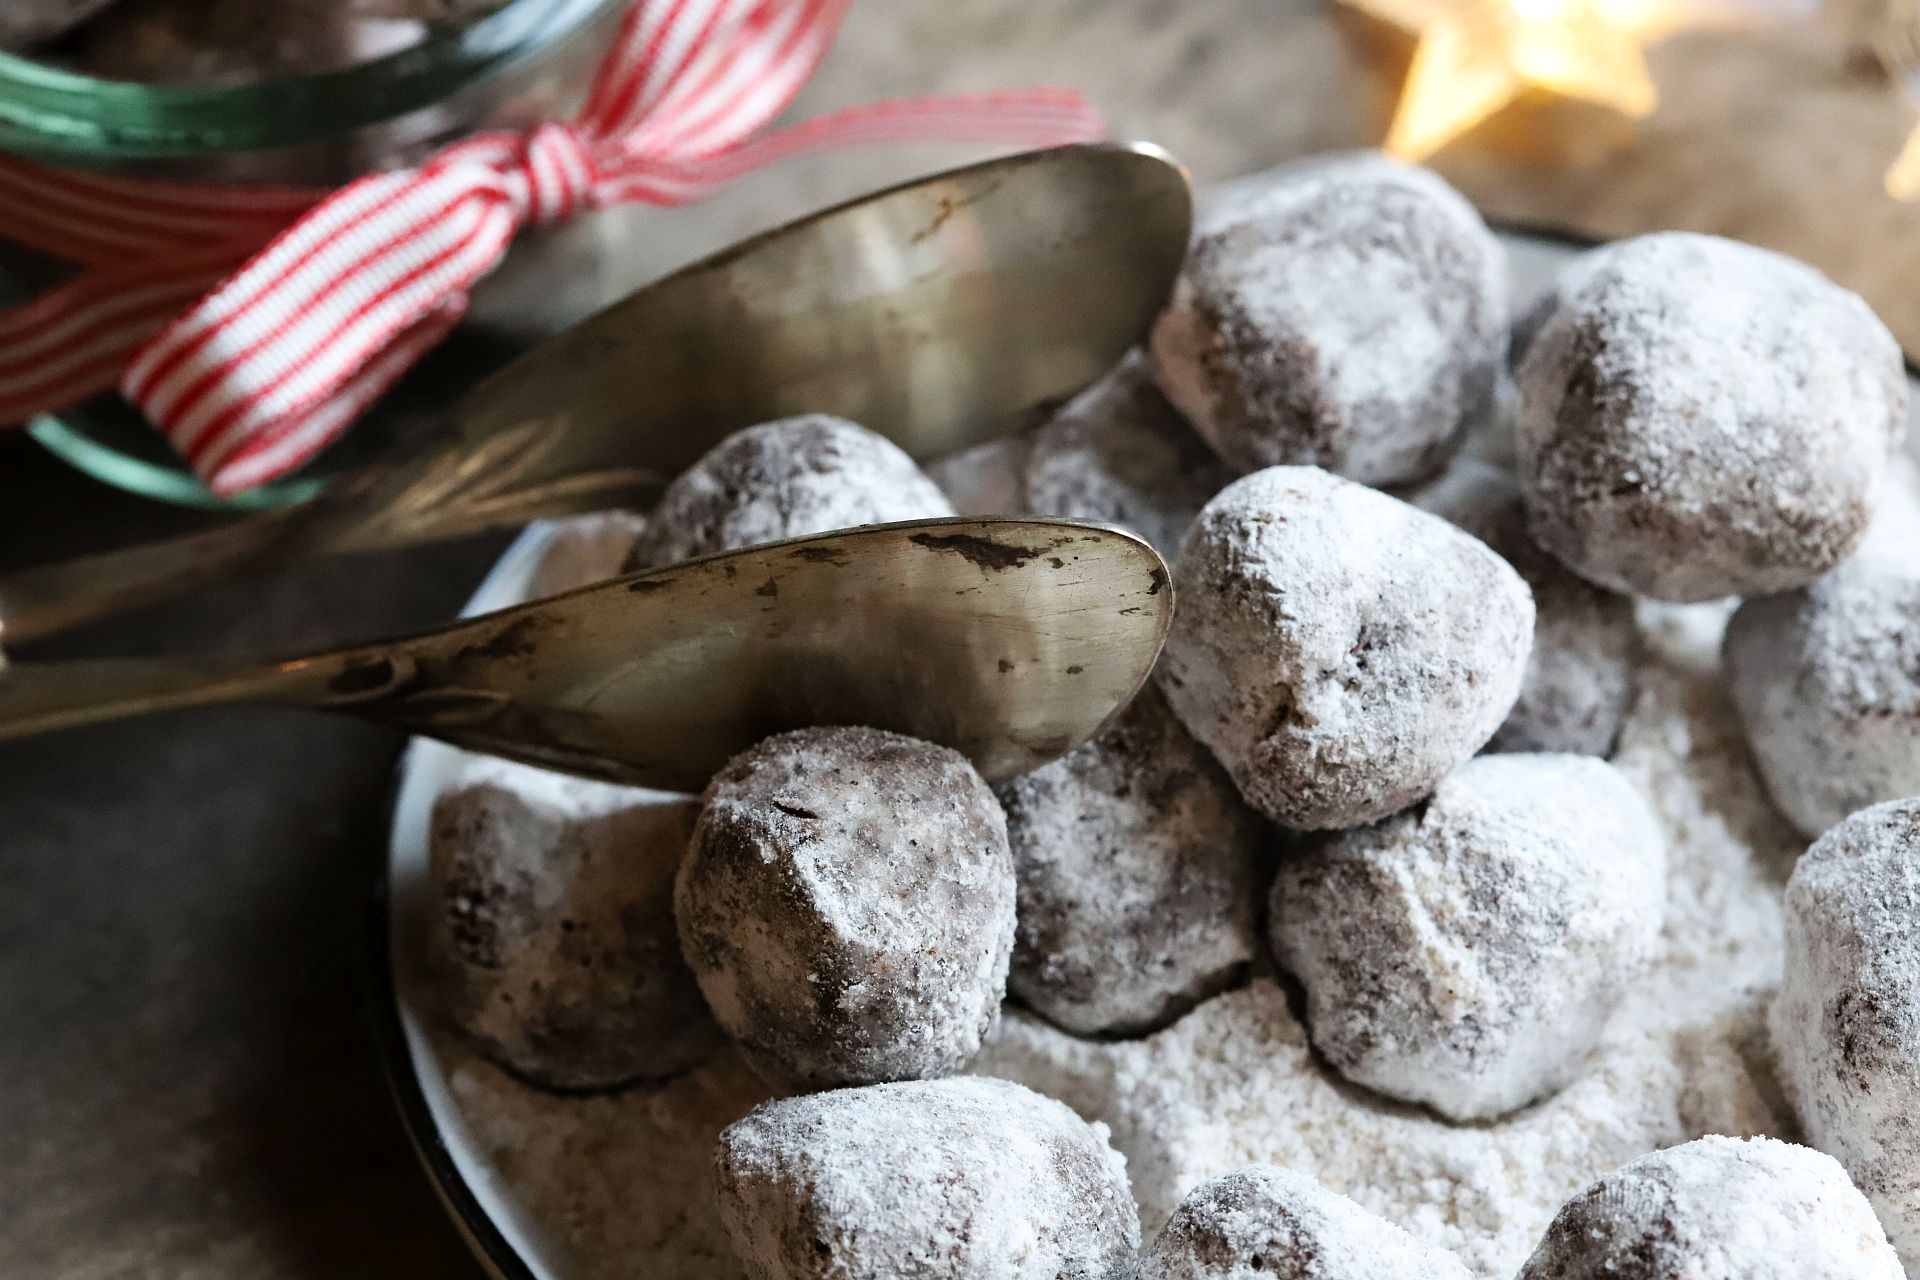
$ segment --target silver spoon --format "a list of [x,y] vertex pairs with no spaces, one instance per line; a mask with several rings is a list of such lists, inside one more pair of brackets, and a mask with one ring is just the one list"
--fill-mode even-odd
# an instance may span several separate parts
[[666,482],[730,431],[802,411],[836,413],[887,434],[919,458],[937,455],[1002,434],[1048,410],[1112,366],[1151,324],[1184,257],[1192,209],[1186,175],[1152,146],[1085,145],[1014,155],[889,189],[771,231],[670,275],[529,351],[464,395],[444,417],[375,466],[338,482],[314,502],[187,536],[29,569],[0,579],[0,638],[11,647],[71,626],[304,556],[407,545],[577,511],[649,504]]
[[1157,657],[1173,608],[1166,566],[1145,541],[1110,526],[1061,520],[952,519],[871,527],[762,546],[611,580],[415,636],[283,661],[174,658],[16,664],[0,676],[0,740],[172,709],[232,703],[257,703],[343,712],[493,754],[610,781],[695,791],[732,755],[774,731],[812,724],[864,724],[893,729],[957,748],[994,779],[1032,769],[1086,741],[1138,689]]

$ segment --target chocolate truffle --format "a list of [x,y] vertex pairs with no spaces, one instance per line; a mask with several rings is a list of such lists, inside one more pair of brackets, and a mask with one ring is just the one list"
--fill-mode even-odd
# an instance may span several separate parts
[[1086,1123],[1061,1103],[1013,1083],[980,1076],[843,1089],[765,1104],[721,1134],[716,1160],[721,1218],[737,1253],[753,1280],[1123,1280],[1131,1275],[1140,1228],[1122,1157],[1110,1147],[1105,1126]]
[[637,515],[626,511],[608,511],[556,521],[527,591],[529,599],[553,595],[618,576],[645,528],[645,521]]
[[1595,1181],[1561,1209],[1517,1280],[1852,1280],[1903,1280],[1902,1270],[1868,1204],[1836,1162],[1817,1151],[1772,1139],[1709,1136],[1644,1156]]
[[1280,467],[1242,478],[1207,504],[1183,543],[1179,605],[1157,674],[1170,704],[1191,733],[1213,751],[1252,808],[1283,825],[1314,830],[1372,823],[1416,801],[1486,743],[1513,707],[1527,668],[1534,618],[1532,598],[1521,577],[1482,542],[1408,504],[1315,468]]
[[1136,353],[1064,408],[1036,433],[1026,469],[1025,490],[1031,512],[1111,522],[1137,533],[1170,561],[1175,558],[1185,533],[1204,504],[1235,477],[1176,412],[1154,384],[1144,358]]
[[115,2],[115,0],[7,0],[0,7],[0,49],[22,51],[33,45],[59,37]]
[[120,0],[80,32],[73,56],[77,68],[90,75],[120,80],[203,85],[233,85],[340,69],[394,53],[418,43],[428,34],[428,23],[406,12],[371,13],[337,0]]
[[1854,561],[1802,590],[1748,600],[1737,610],[1727,629],[1723,650],[1733,695],[1759,770],[1776,805],[1810,838],[1867,805],[1920,793],[1920,578],[1912,570]]
[[1179,724],[1156,689],[1148,688],[1101,734],[1064,758],[1012,781],[1001,790],[1018,882],[1016,938],[1008,987],[1010,992],[1060,1027],[1085,1035],[1132,1035],[1160,1028],[1241,973],[1254,955],[1257,861],[1264,831],[1219,767]]
[[1470,205],[1440,178],[1371,152],[1276,170],[1263,184],[1241,187],[1205,215],[1172,298],[1151,335],[1152,371],[1164,391],[1224,460],[1242,472],[1277,464],[1313,463],[1363,483],[1389,485],[1414,482],[1434,473],[1453,452],[1467,426],[1485,415],[1507,345],[1506,282],[1502,250]]
[[759,1071],[775,1084],[815,1088],[943,1075],[963,1068],[995,1021],[1004,993],[1014,931],[1015,879],[1003,813],[991,790],[962,755],[943,747],[868,728],[822,728],[777,735],[734,758],[712,780],[677,883],[675,904],[683,950],[718,1021],[743,1046]]
[[1850,816],[1817,840],[1796,864],[1786,890],[1785,977],[1771,1012],[1771,1032],[1784,1086],[1811,1143],[1838,1158],[1869,1199],[1908,1268],[1920,1271],[1920,797],[1877,805]]
[[668,1076],[694,1065],[721,1041],[679,948],[671,911],[673,881],[697,813],[692,798],[574,778],[477,755],[466,760],[433,808],[429,854],[430,950],[449,1018],[489,1057],[535,1083],[563,1089],[599,1088]]
[[1512,475],[1477,459],[1459,458],[1442,477],[1413,497],[1414,504],[1447,520],[1484,541],[1525,579],[1535,597],[1536,617],[1532,654],[1518,701],[1487,747],[1488,751],[1559,752],[1600,756],[1610,755],[1632,701],[1638,636],[1632,599],[1586,582],[1534,546],[1529,534],[1518,482]]
[[1454,1255],[1423,1243],[1303,1174],[1271,1165],[1253,1165],[1207,1180],[1182,1200],[1153,1244],[1143,1252],[1136,1280],[1471,1280],[1472,1274]]
[[903,450],[882,436],[843,419],[817,414],[765,423],[728,436],[667,488],[630,560],[629,568],[648,568],[760,544],[865,525],[954,515],[948,499]]
[[1348,1079],[1460,1121],[1490,1120],[1552,1093],[1579,1075],[1611,1016],[1657,952],[1666,902],[1665,843],[1646,803],[1627,779],[1602,760],[1574,755],[1493,755],[1470,760],[1442,782],[1429,800],[1374,826],[1311,839],[1282,862],[1272,890],[1270,918],[1276,956],[1305,986],[1310,1039],[1323,1056]]
[[1613,245],[1546,322],[1521,365],[1516,447],[1531,530],[1539,545],[1588,580],[1616,590],[1680,602],[1782,591],[1805,585],[1849,557],[1867,528],[1905,421],[1907,390],[1899,346],[1863,301],[1803,264],[1759,248],[1706,236],[1667,232]]

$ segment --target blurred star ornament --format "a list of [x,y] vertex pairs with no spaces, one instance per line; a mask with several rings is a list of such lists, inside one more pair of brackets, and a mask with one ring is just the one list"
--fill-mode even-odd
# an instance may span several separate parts
[[1384,147],[1407,160],[1422,160],[1532,90],[1583,100],[1637,118],[1653,112],[1659,98],[1644,53],[1648,44],[1686,26],[1743,25],[1805,11],[1809,0],[1342,0],[1352,8],[1400,28],[1417,37],[1413,58]]

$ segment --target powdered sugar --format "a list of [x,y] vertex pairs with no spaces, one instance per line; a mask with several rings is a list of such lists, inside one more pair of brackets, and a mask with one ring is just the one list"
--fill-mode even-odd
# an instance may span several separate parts
[[960,1071],[977,1049],[1003,1001],[1014,928],[1015,883],[1003,812],[986,784],[959,752],[880,730],[842,727],[798,730],[768,739],[731,760],[711,782],[676,887],[673,904],[682,947],[716,1018],[771,1080],[802,1088],[916,1078]]
[[651,567],[763,543],[870,524],[954,515],[950,502],[904,451],[885,437],[843,419],[814,413],[739,430],[719,443],[668,487],[633,552],[632,567]]
[[1424,478],[1446,461],[1468,426],[1484,415],[1506,347],[1506,287],[1499,248],[1470,205],[1436,176],[1371,153],[1317,159],[1245,181],[1211,207],[1150,344],[1155,376],[1166,393],[1221,456],[1241,472],[1276,464],[1314,463],[1368,484],[1404,484]]
[[1306,841],[1279,866],[1270,906],[1275,955],[1306,986],[1312,1043],[1347,1078],[1462,1121],[1492,1118],[1549,1094],[1580,1074],[1590,1051],[1654,954],[1666,901],[1666,850],[1646,805],[1629,782],[1604,761],[1576,755],[1509,754],[1472,759],[1445,778],[1428,800],[1379,824]]
[[1528,533],[1518,480],[1507,471],[1474,457],[1461,457],[1437,480],[1410,497],[1414,504],[1446,519],[1486,542],[1525,579],[1534,596],[1536,619],[1531,657],[1518,700],[1488,746],[1489,751],[1571,752],[1599,756],[1610,755],[1631,701],[1637,640],[1632,599],[1589,584],[1536,547]]
[[1590,1180],[1646,1152],[1708,1133],[1795,1135],[1765,1045],[1764,1010],[1780,970],[1780,888],[1800,842],[1771,809],[1750,769],[1719,679],[1716,655],[1724,608],[1648,608],[1644,684],[1623,734],[1615,764],[1645,793],[1670,846],[1669,891],[1662,957],[1634,991],[1584,1074],[1556,1095],[1496,1123],[1462,1127],[1349,1087],[1316,1059],[1284,989],[1269,979],[1217,998],[1154,1038],[1117,1046],[1075,1040],[1025,1015],[1010,1015],[976,1068],[1022,1080],[1111,1125],[1150,1225],[1202,1180],[1242,1164],[1267,1161],[1303,1172],[1429,1242],[1452,1250],[1486,1280],[1504,1280],[1522,1263],[1561,1204]]
[[1531,530],[1541,547],[1596,584],[1682,602],[1785,590],[1805,584],[1847,558],[1866,530],[1905,420],[1907,386],[1898,345],[1862,300],[1803,264],[1764,250],[1708,236],[1663,232],[1610,246],[1543,327],[1521,365],[1517,447]]
[[[1266,978],[1206,1002],[1177,1024],[1145,1040],[1103,1045],[1065,1034],[1027,1013],[1011,1012],[972,1069],[1017,1079],[1113,1126],[1115,1145],[1126,1154],[1149,1236],[1192,1186],[1252,1161],[1289,1165],[1430,1243],[1452,1249],[1485,1280],[1511,1278],[1562,1204],[1590,1181],[1645,1153],[1708,1133],[1799,1135],[1775,1079],[1763,1012],[1781,975],[1782,885],[1805,841],[1772,808],[1752,768],[1719,662],[1720,635],[1731,607],[1640,604],[1637,620],[1645,650],[1639,688],[1613,760],[1649,801],[1670,848],[1669,897],[1660,960],[1634,990],[1585,1073],[1558,1094],[1493,1125],[1455,1126],[1348,1086],[1313,1056],[1285,988]],[[624,1280],[636,1274],[739,1280],[744,1273],[723,1236],[713,1203],[712,1139],[766,1095],[732,1049],[669,1084],[587,1099],[542,1095],[449,1048],[461,1108],[513,1203],[547,1236],[559,1238],[565,1280]],[[1901,463],[1870,540],[1909,560],[1920,518],[1914,469]]]
[[1269,1165],[1254,1165],[1211,1179],[1185,1198],[1142,1259],[1139,1280],[1260,1280],[1273,1273],[1291,1280],[1469,1280],[1470,1272],[1451,1254],[1417,1242],[1405,1232],[1297,1172]]
[[1807,1148],[1764,1138],[1741,1141],[1726,1137],[1706,1137],[1643,1157],[1599,1179],[1560,1211],[1541,1245],[1520,1273],[1520,1280],[1673,1280],[1677,1277],[1737,1277],[1741,1280],[1901,1280],[1902,1270],[1866,1201],[1831,1157]]
[[1523,580],[1482,542],[1394,498],[1312,467],[1275,467],[1241,478],[1207,504],[1183,544],[1178,608],[1158,670],[1159,681],[1181,722],[1224,764],[1249,805],[1280,824],[1303,829],[1340,828],[1375,821],[1414,802],[1485,744],[1513,707],[1527,666],[1534,621],[1532,597]]
[[1762,774],[1781,809],[1811,838],[1865,806],[1920,793],[1920,571],[1920,566],[1865,562],[1848,564],[1799,591],[1749,600],[1736,612],[1727,632],[1726,655],[1734,696]]
[[836,1090],[768,1103],[723,1133],[715,1156],[721,1217],[750,1272],[767,1280],[1122,1280],[1131,1275],[1140,1229],[1121,1157],[1108,1145],[1105,1127],[1089,1124],[1058,1102],[1004,1080],[966,1077]]
[[672,884],[696,815],[691,798],[570,777],[503,760],[468,756],[433,809],[429,875],[432,909],[431,945],[446,1011],[498,1061],[555,1088],[596,1088],[667,1077],[699,1061],[719,1039],[673,935]]
[[1788,1089],[1813,1141],[1840,1160],[1873,1203],[1907,1266],[1920,1270],[1920,799],[1907,799],[1865,808],[1827,832],[1801,859],[1787,887],[1786,981],[1772,1012],[1771,1029]]
[[[1186,1192],[1206,1179],[1256,1161],[1291,1166],[1430,1243],[1453,1250],[1484,1280],[1507,1280],[1530,1253],[1561,1204],[1590,1181],[1647,1152],[1708,1133],[1798,1135],[1773,1076],[1763,1013],[1781,969],[1781,889],[1803,842],[1771,808],[1749,763],[1718,664],[1726,607],[1646,605],[1639,611],[1646,652],[1639,693],[1613,761],[1647,797],[1670,846],[1669,896],[1661,959],[1633,994],[1584,1075],[1558,1094],[1499,1123],[1461,1127],[1348,1087],[1315,1058],[1283,989],[1268,978],[1210,1000],[1174,1026],[1146,1040],[1107,1045],[1073,1037],[1015,1010],[971,1069],[1018,1080],[1112,1126],[1151,1236]],[[564,1238],[569,1280],[623,1280],[637,1273],[733,1280],[744,1274],[719,1230],[710,1177],[712,1138],[766,1095],[731,1050],[669,1085],[585,1100],[539,1094],[478,1063],[457,1071],[462,1109],[528,1216]]]
[[1052,1022],[1084,1034],[1134,1034],[1163,1025],[1242,974],[1256,952],[1254,921],[1259,893],[1258,855],[1269,835],[1210,756],[1178,723],[1157,690],[1147,689],[1097,738],[1054,763],[1022,776],[1001,789],[1019,886],[1016,942],[1008,989]]
[[1108,521],[1139,534],[1171,562],[1176,559],[1181,541],[1205,502],[1234,479],[1234,473],[1220,462],[1160,393],[1142,356],[1134,354],[1058,413],[1035,434],[1025,475],[1025,492],[1031,512]]

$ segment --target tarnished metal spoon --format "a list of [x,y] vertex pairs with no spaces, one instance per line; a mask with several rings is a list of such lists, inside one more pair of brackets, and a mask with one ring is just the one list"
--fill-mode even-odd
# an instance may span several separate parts
[[802,411],[836,413],[886,434],[922,458],[994,437],[1037,416],[1110,368],[1153,322],[1184,256],[1192,208],[1187,180],[1178,166],[1152,146],[1087,145],[1014,155],[890,189],[774,230],[671,275],[533,349],[467,393],[446,416],[374,468],[342,479],[314,502],[184,537],[31,569],[0,580],[0,641],[12,647],[54,631],[302,556],[405,545],[576,511],[650,503],[665,483],[730,431]]
[[262,703],[342,712],[490,753],[605,780],[670,789],[697,790],[728,757],[772,732],[813,724],[868,724],[956,747],[994,779],[1036,767],[1082,743],[1137,690],[1157,657],[1173,607],[1166,566],[1145,541],[1105,525],[1057,520],[955,519],[879,526],[767,545],[612,580],[411,637],[283,661],[166,658],[17,664],[0,675],[0,740],[171,709],[231,703]]

